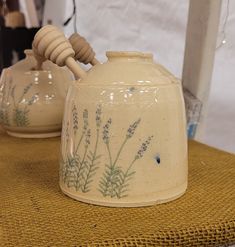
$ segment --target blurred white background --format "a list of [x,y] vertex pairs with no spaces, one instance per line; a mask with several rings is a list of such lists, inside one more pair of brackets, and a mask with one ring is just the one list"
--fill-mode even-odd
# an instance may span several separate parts
[[[102,0],[97,1],[91,0],[76,0],[77,10],[77,21],[76,25],[78,30],[92,45],[97,54],[98,59],[102,61],[106,61],[105,54],[105,50],[133,50],[146,51],[154,53],[155,60],[162,64],[178,77],[181,78],[184,53],[185,37],[189,1],[155,0],[148,0],[144,1],[138,0],[112,0],[108,1]],[[214,70],[210,95],[208,111],[204,136],[198,141],[235,153],[235,60],[235,0],[230,0],[229,5],[229,13],[227,12],[228,0],[222,0],[222,6],[220,28],[218,36],[218,47],[223,39],[223,31],[226,33],[226,43],[216,51]],[[72,0],[47,0],[44,18],[44,25],[50,20],[54,24],[62,28],[68,36],[74,32],[73,19],[65,28],[62,23],[73,13],[73,5]],[[225,29],[223,30],[223,24],[227,14],[229,15]]]

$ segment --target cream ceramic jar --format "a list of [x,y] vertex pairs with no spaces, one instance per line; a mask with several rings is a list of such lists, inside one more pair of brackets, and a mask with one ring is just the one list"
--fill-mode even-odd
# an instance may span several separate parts
[[62,155],[60,167],[60,186],[63,192],[73,198],[84,202],[107,206],[129,207],[144,206],[171,201],[183,195],[187,187],[188,166],[187,161],[187,145],[185,111],[181,84],[176,78],[160,65],[153,62],[152,54],[134,52],[107,52],[108,61],[103,64],[98,64],[90,70],[85,78],[75,83],[70,87],[67,97],[63,124],[62,141]]
[[61,132],[64,106],[65,99],[68,87],[73,78],[70,73],[66,68],[61,68],[49,61],[44,62],[42,66],[42,70],[35,70],[36,61],[31,50],[26,50],[26,59],[19,62],[4,71],[1,78],[0,95],[0,122],[6,130],[8,134],[17,137],[34,138],[41,137],[39,138],[59,136]]

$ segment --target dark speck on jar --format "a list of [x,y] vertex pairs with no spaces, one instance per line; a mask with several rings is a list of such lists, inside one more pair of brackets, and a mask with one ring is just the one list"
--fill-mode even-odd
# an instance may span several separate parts
[[134,92],[135,91],[135,87],[130,87],[129,90],[130,92]]
[[160,156],[161,155],[156,155],[155,158],[156,163],[159,164],[160,164],[161,161]]

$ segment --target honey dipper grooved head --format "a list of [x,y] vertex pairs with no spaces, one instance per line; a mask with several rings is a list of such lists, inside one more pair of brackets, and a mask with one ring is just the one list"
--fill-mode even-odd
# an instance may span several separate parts
[[74,34],[70,36],[69,40],[75,52],[75,59],[85,64],[91,63],[95,56],[95,53],[88,42],[87,42],[85,38],[81,36],[77,33],[74,33]]
[[74,57],[75,53],[71,45],[64,35],[57,27],[50,25],[46,25],[37,32],[34,38],[33,44],[34,50],[35,50],[38,57],[40,56],[48,59],[60,66],[64,66],[66,61],[68,57]]

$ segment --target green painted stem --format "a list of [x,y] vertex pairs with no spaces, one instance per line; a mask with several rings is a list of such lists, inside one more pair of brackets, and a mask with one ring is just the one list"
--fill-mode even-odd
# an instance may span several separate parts
[[135,158],[131,163],[125,173],[125,176],[128,174],[131,169],[133,165],[137,159]]
[[110,149],[109,144],[110,143],[106,143],[107,148],[109,156],[110,161],[110,165],[112,168],[112,158]]
[[84,132],[81,136],[78,144],[74,154],[76,155],[78,151],[80,145],[84,136]]
[[[66,163],[64,175],[64,180],[63,178],[65,184],[66,182],[68,171],[68,166]],[[70,167],[71,164],[69,159],[67,156],[67,162],[69,165]]]
[[137,159],[135,158],[131,163],[127,169],[124,175],[124,179],[122,185],[121,183],[118,189],[118,192],[116,194],[117,198],[120,198],[121,196],[121,192],[122,188],[125,183],[126,177],[127,179],[128,174],[131,169],[133,165]]
[[128,139],[127,137],[126,137],[120,148],[118,152],[115,160],[113,164],[113,168],[115,166],[121,153],[121,152],[123,149]]
[[19,99],[17,103],[17,105],[19,105],[23,99],[23,98],[25,94],[23,93]]
[[[115,160],[113,164],[112,161],[112,159],[110,150],[108,142],[106,145],[108,150],[110,161],[110,167],[108,167],[112,170],[113,170],[115,166],[122,151],[128,139],[127,137],[126,137],[120,148],[118,152]],[[109,187],[108,182],[109,182],[112,180],[111,176],[110,176],[108,181],[106,181],[106,186],[105,190],[103,194],[105,196],[107,195],[108,187]]]
[[27,85],[31,87],[28,88],[28,90],[25,94],[24,91],[18,101],[18,104],[22,101],[24,96],[28,93],[32,86],[32,84]]
[[83,186],[83,192],[86,190],[87,182],[89,178],[90,174],[91,167],[93,166],[96,156],[98,144],[99,134],[99,129],[97,129],[96,136],[96,141],[93,155],[91,165],[89,171],[88,171],[86,179]]
[[79,180],[81,174],[80,174],[83,167],[83,166],[87,152],[88,148],[88,146],[86,146],[83,158],[81,162],[80,163],[79,169],[77,175],[76,185],[76,189],[79,189],[81,187],[79,186],[78,188],[78,184]]

